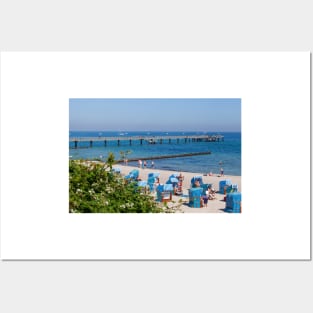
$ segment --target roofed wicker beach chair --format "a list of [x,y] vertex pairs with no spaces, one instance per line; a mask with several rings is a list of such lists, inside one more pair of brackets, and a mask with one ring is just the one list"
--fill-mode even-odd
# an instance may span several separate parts
[[166,184],[172,184],[174,188],[176,187],[179,181],[178,176],[179,175],[175,173],[175,174],[170,175],[168,180],[167,180]]
[[191,188],[202,188],[202,195],[205,195],[207,190],[209,189],[207,188],[213,184],[204,184],[203,181],[202,176],[194,176],[191,180]]
[[125,179],[130,180],[137,180],[139,176],[139,170],[135,169],[133,169],[129,174],[124,177]]
[[160,174],[159,172],[152,172],[154,173],[149,173],[148,175],[148,179],[154,179],[156,182],[159,178]]
[[201,197],[203,192],[203,188],[199,187],[195,187],[197,188],[193,188],[189,189],[189,206],[195,208],[200,208],[201,206]]
[[234,213],[241,213],[241,203],[242,199],[241,194],[240,192],[235,192],[231,193],[228,193],[226,196],[225,212]]
[[[166,183],[166,184],[170,184],[172,185],[174,190],[174,194],[181,194],[182,192],[182,180],[180,183],[179,174],[177,173],[175,173],[170,175]],[[180,189],[179,191],[178,193],[178,189]]]
[[115,173],[120,174],[121,172],[120,168],[112,168],[112,171]]
[[154,192],[155,183],[157,182],[160,175],[161,174],[156,172],[154,173],[150,173],[148,174],[148,178],[147,182],[149,186],[150,190],[150,192]]
[[141,193],[147,193],[147,192],[149,188],[147,182],[148,181],[139,181],[135,183],[138,185],[137,186],[137,190]]
[[166,202],[172,200],[172,195],[174,191],[172,184],[166,184],[162,185],[159,185],[157,188],[157,201],[162,202]]
[[229,180],[223,180],[219,182],[219,193],[224,194],[226,195],[227,191],[228,186],[229,187],[231,187],[232,183],[231,180],[227,179]]
[[201,187],[199,186],[203,185],[203,181],[202,176],[194,176],[193,178],[192,176],[191,183],[191,188]]

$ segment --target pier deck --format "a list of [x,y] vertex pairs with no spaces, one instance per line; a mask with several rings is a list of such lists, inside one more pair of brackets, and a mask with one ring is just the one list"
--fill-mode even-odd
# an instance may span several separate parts
[[210,142],[223,141],[225,136],[219,135],[200,135],[186,136],[180,135],[182,136],[131,136],[109,137],[100,136],[96,137],[73,137],[69,138],[69,141],[74,143],[76,149],[78,147],[78,143],[85,142],[89,142],[89,146],[92,148],[93,142],[103,142],[106,147],[108,142],[116,142],[118,147],[123,140],[123,142],[127,141],[131,146],[133,142],[138,142],[142,145],[143,143],[152,144],[161,144],[165,142],[171,143],[175,141],[178,143],[181,141],[186,143],[189,142],[201,142],[205,141]]

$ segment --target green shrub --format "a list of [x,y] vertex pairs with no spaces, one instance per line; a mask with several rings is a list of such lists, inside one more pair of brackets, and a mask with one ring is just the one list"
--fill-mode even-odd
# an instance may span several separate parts
[[101,163],[86,161],[69,160],[69,212],[74,213],[154,213],[163,211],[157,205],[152,197],[148,194],[141,194],[138,189],[135,183],[130,183],[126,181],[118,174],[112,171],[112,166],[114,163],[114,156],[110,155],[105,163]]

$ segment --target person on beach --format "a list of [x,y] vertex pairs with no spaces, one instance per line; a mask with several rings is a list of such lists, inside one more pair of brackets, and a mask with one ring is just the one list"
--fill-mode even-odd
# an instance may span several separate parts
[[206,207],[207,207],[208,199],[209,199],[207,195],[206,195],[202,197],[203,201],[203,206]]
[[223,176],[224,176],[224,172],[223,168],[220,168],[220,175]]
[[142,165],[142,161],[140,160],[138,160],[138,166],[140,169]]
[[151,168],[154,168],[154,161],[152,159],[151,164]]
[[147,162],[145,160],[143,163],[143,168],[146,168],[147,166]]
[[207,196],[209,200],[213,200],[216,199],[215,190],[211,187],[209,186],[207,191],[206,192],[206,196]]
[[180,194],[178,195],[182,194],[183,190],[182,192],[182,185],[184,178],[184,176],[182,176],[181,172],[178,177],[177,192],[177,194]]
[[173,186],[173,191],[174,195],[177,195],[178,190],[177,186]]

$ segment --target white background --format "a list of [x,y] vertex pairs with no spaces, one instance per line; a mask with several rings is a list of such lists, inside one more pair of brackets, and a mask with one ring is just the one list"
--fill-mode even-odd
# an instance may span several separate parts
[[[100,312],[106,311],[115,312],[133,311],[146,312],[174,311],[223,312],[235,311],[248,312],[280,311],[289,312],[312,312],[311,294],[313,277],[312,262],[243,262],[138,262],[2,262],[0,264],[0,288],[1,309],[5,312],[37,311],[53,312],[61,310],[81,312],[89,311]],[[312,7],[310,1],[295,1],[291,2],[269,1],[248,4],[244,1],[220,1],[213,5],[208,1],[159,1],[155,3],[148,1],[117,1],[113,3],[93,1],[87,3],[74,1],[56,1],[49,3],[35,0],[25,1],[1,1],[0,20],[0,50],[113,50],[209,50],[213,51],[228,50],[254,50],[265,51],[285,50],[308,51],[313,49],[312,35],[313,23],[311,17]],[[3,147],[1,142],[1,171],[3,167]],[[3,182],[1,173],[1,198],[3,195]],[[301,120],[294,125],[301,128]],[[302,179],[302,174],[297,174],[297,178]],[[80,244],[73,239],[72,244]]]
[[[2,78],[2,163],[2,191],[1,257],[5,259],[310,259],[310,248],[309,157],[310,147],[304,143],[309,141],[310,83],[310,53],[210,53],[182,52],[162,53],[158,52],[126,53],[29,53],[3,53],[1,58]],[[137,215],[106,215],[68,215],[68,98],[122,98],[242,98],[242,134],[243,148],[242,159],[243,215],[213,214],[155,215],[151,214]],[[302,190],[299,195],[292,195],[291,188]],[[194,120],[200,114],[195,107]],[[300,126],[294,126],[295,121],[302,121]]]

